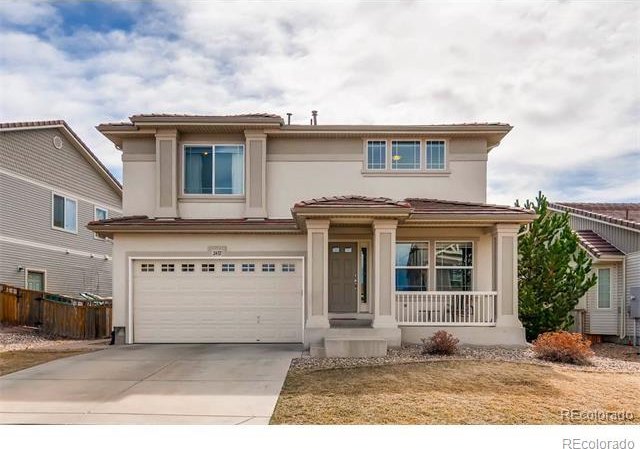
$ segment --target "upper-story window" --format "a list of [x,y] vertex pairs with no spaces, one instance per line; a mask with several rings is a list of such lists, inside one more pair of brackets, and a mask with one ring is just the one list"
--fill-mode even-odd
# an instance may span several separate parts
[[420,170],[420,141],[392,141],[392,169],[397,170]]
[[240,195],[244,193],[244,145],[185,145],[184,150],[184,194],[229,195]]
[[52,227],[58,229],[74,233],[77,233],[77,201],[74,199],[62,196],[63,195],[53,194],[52,201]]
[[386,169],[386,141],[368,141],[367,144],[367,168],[370,170],[382,170]]
[[[97,206],[94,208],[94,219],[97,221],[102,220],[106,220],[108,217],[108,210]],[[103,240],[97,233],[94,233],[94,238],[98,239]]]
[[445,155],[445,141],[428,140],[430,141],[426,141],[426,170],[444,170],[446,166]]

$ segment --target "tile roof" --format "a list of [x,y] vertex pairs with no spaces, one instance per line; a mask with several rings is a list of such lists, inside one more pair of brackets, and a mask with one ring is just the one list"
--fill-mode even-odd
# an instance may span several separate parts
[[333,196],[310,199],[297,202],[294,207],[350,207],[366,207],[389,206],[408,208],[411,207],[406,201],[395,201],[391,199],[382,197],[370,197],[359,195],[345,195],[343,196]]
[[151,231],[155,229],[164,230],[178,229],[183,230],[187,228],[195,230],[213,230],[222,228],[237,229],[263,229],[286,230],[298,230],[295,221],[291,219],[196,219],[170,218],[153,218],[143,215],[137,215],[135,216],[129,216],[117,217],[99,221],[92,221],[86,226],[91,230],[104,231],[108,232],[110,228],[127,229],[138,229],[142,227],[146,230]]
[[640,203],[589,203],[567,202],[549,203],[550,208],[571,213],[582,216],[599,220],[633,229],[640,230]]
[[582,246],[589,252],[598,258],[602,256],[622,256],[625,254],[597,233],[591,230],[578,230],[580,231],[575,231]]
[[452,201],[434,199],[418,198],[408,198],[404,201],[408,202],[413,209],[413,213],[420,214],[436,214],[449,213],[453,214],[457,213],[468,214],[498,214],[502,215],[507,214],[522,215],[520,214],[535,215],[534,211],[526,209],[508,206],[496,205],[479,203]]

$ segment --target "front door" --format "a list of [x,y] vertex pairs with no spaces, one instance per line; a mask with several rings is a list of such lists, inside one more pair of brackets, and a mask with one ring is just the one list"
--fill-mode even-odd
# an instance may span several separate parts
[[42,291],[44,290],[44,272],[32,271],[29,270],[27,273],[27,290]]
[[357,254],[357,243],[350,242],[346,243],[340,242],[329,243],[329,313],[357,313],[357,291],[358,287]]

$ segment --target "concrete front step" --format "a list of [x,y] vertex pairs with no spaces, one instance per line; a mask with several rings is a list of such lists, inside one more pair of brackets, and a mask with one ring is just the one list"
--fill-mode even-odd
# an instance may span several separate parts
[[378,338],[368,337],[361,337],[357,338],[325,338],[324,343],[324,357],[379,357],[387,355],[387,340]]

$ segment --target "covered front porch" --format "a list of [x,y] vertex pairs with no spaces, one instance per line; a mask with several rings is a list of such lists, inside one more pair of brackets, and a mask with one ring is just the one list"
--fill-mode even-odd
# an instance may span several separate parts
[[[410,200],[398,202],[382,198],[338,197],[299,203],[293,208],[294,216],[307,233],[305,340],[306,346],[323,345],[324,340],[343,337],[385,339],[389,346],[397,346],[404,342],[417,342],[440,329],[446,329],[466,344],[524,344],[524,331],[517,317],[517,235],[520,223],[531,219],[532,215],[513,208],[499,208],[502,214],[485,212],[472,213],[468,203],[456,203],[458,210],[434,214],[435,207],[424,213],[417,208]],[[432,201],[427,206],[451,207],[452,202]]]

